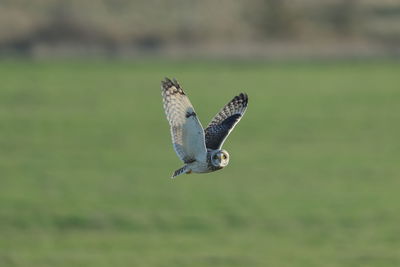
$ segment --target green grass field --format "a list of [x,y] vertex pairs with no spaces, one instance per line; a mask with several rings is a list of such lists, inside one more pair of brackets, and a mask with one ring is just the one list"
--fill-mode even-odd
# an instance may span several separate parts
[[[0,62],[0,266],[166,266],[328,266],[400,266],[400,63],[392,62],[280,63],[240,62],[120,62],[116,61],[72,62]],[[183,175],[174,180],[169,179],[171,173],[182,165],[172,148],[168,125],[162,108],[159,82],[165,76],[177,78],[189,95],[204,126],[234,94],[244,91],[249,95],[249,110],[223,147],[231,154],[230,166],[221,171],[205,175]]]

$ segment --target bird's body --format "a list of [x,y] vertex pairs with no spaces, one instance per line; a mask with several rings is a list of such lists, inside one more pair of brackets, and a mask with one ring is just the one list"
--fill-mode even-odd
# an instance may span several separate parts
[[183,167],[175,171],[172,178],[184,173],[206,173],[216,171],[221,169],[228,165],[229,161],[229,154],[221,148],[226,138],[234,127],[239,121],[243,115],[247,107],[248,99],[247,95],[242,93],[234,98],[226,105],[221,110],[213,119],[204,131],[190,101],[176,80],[171,80],[167,78],[162,83],[161,87],[165,112],[170,126],[173,145],[177,154],[185,164]]

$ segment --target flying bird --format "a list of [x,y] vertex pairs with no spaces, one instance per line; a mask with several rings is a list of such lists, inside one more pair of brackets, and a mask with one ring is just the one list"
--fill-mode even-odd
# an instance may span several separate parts
[[243,116],[247,108],[248,100],[247,94],[241,93],[228,102],[214,117],[204,130],[189,99],[176,79],[171,80],[166,77],[161,83],[161,88],[164,108],[170,127],[172,138],[173,146],[179,158],[183,161],[185,165],[173,173],[172,178],[182,174],[199,173],[206,173],[219,170],[227,166],[229,162],[229,153],[221,147],[230,133]]

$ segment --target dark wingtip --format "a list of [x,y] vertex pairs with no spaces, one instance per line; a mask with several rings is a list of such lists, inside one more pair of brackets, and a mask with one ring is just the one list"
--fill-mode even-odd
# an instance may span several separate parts
[[243,102],[244,106],[247,106],[248,102],[248,95],[245,93],[241,93],[235,97],[234,100],[240,101]]
[[164,80],[161,81],[161,85],[164,90],[166,90],[173,85],[172,81],[167,77],[165,77]]
[[165,89],[167,89],[173,86],[177,87],[175,88],[180,88],[180,86],[176,79],[174,77],[172,80],[167,77],[165,77],[164,80],[161,81],[162,87]]

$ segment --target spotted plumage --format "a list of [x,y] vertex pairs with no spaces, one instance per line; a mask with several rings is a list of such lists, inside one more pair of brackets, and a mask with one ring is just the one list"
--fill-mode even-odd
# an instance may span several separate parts
[[204,131],[189,99],[177,81],[166,78],[161,83],[161,88],[165,112],[169,123],[174,148],[178,156],[185,164],[183,167],[175,171],[172,178],[184,173],[204,173],[216,171],[228,165],[229,161],[229,155],[226,150],[220,149],[229,134],[242,117],[246,110],[248,102],[248,96],[244,92],[236,96],[223,107],[215,116]]
[[229,103],[225,105],[209,124],[205,130],[206,147],[210,149],[220,149],[222,146],[226,138],[234,127],[241,119],[247,107],[248,99],[247,94],[242,93],[239,95],[234,97]]

